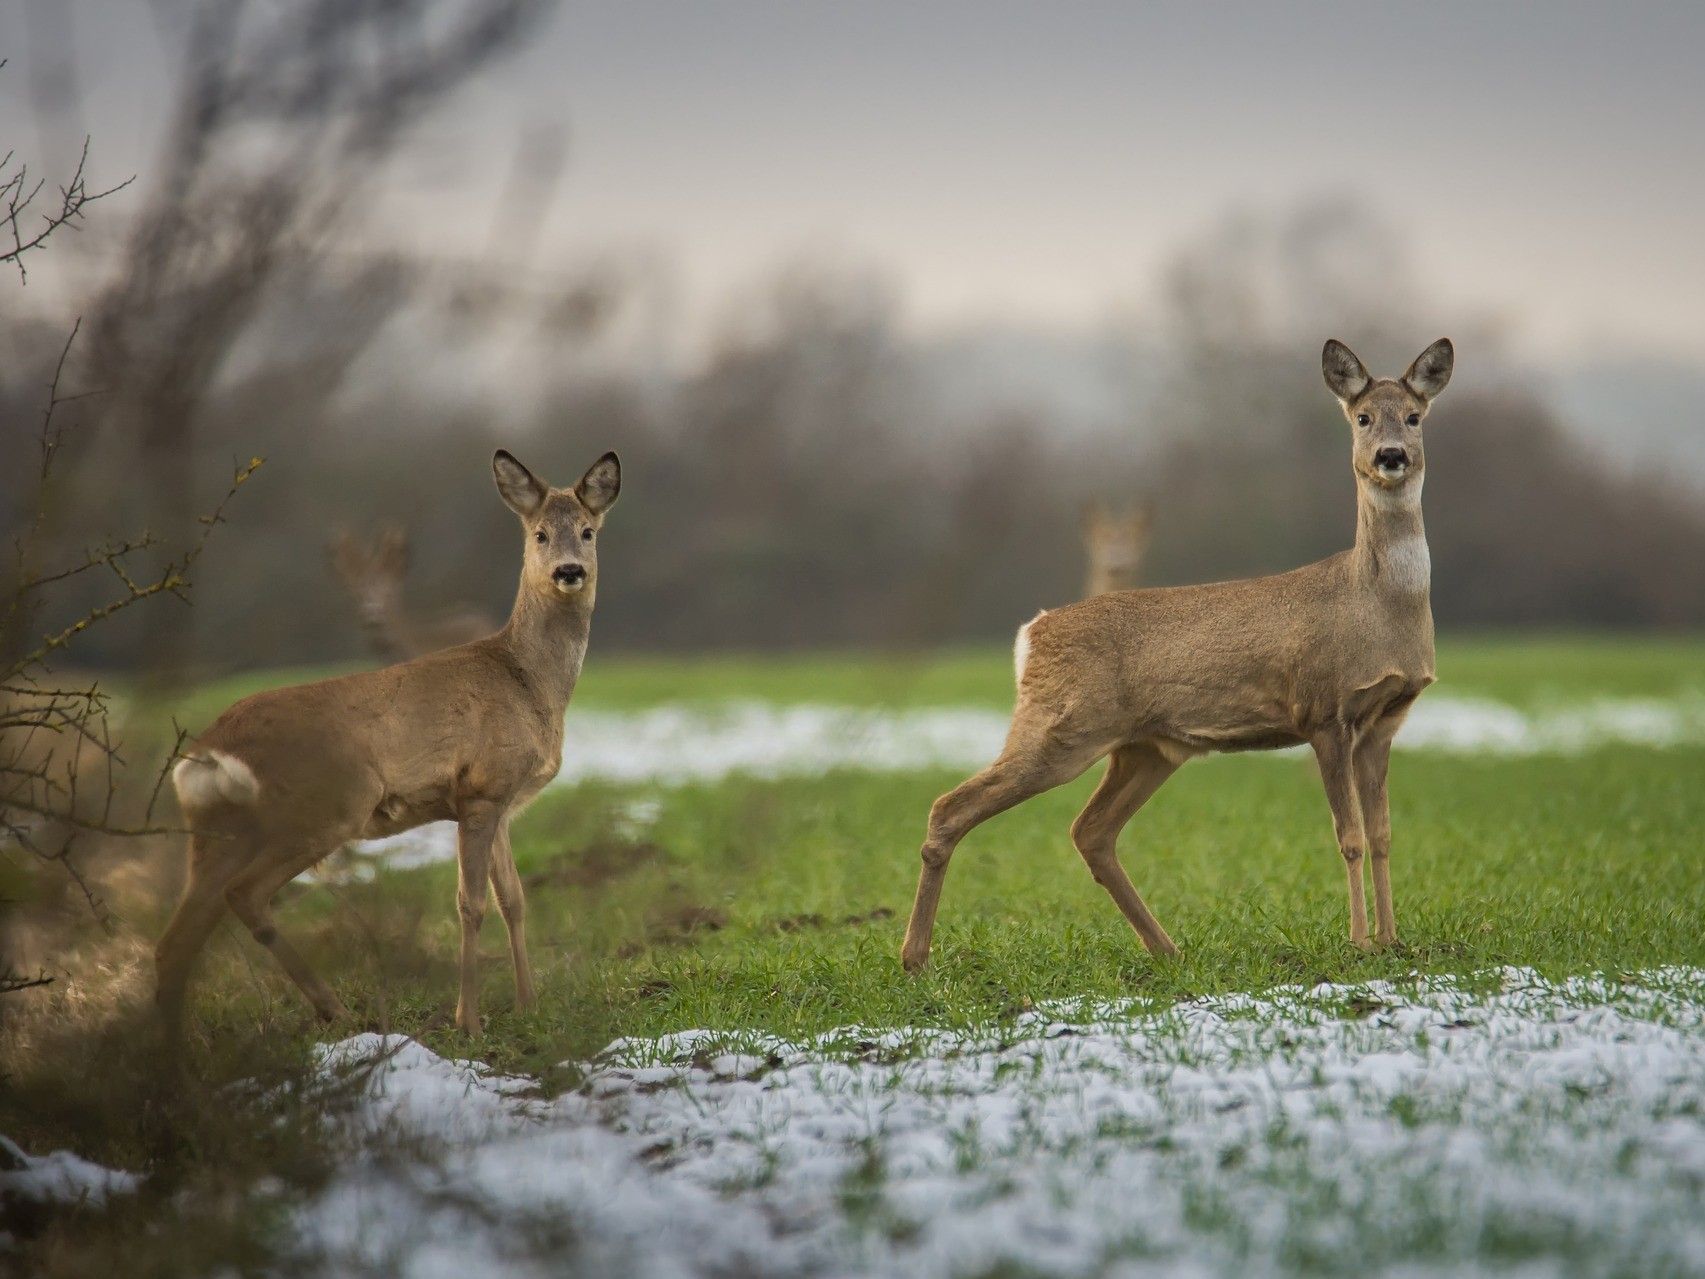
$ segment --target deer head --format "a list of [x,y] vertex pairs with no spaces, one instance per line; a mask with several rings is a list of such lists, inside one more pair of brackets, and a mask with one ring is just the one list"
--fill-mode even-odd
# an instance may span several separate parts
[[356,605],[363,625],[371,629],[384,628],[394,620],[402,603],[403,580],[408,566],[408,534],[401,526],[392,525],[383,530],[370,551],[346,529],[340,530],[328,545],[328,555],[334,572]]
[[1149,544],[1153,518],[1152,509],[1147,505],[1112,511],[1099,501],[1092,501],[1084,508],[1082,526],[1083,541],[1088,565],[1088,593],[1093,594],[1114,589],[1128,589],[1136,585],[1138,568]]
[[620,462],[614,451],[603,454],[571,489],[554,489],[541,481],[510,453],[499,449],[493,457],[494,478],[501,497],[520,519],[525,536],[522,589],[537,599],[558,603],[578,600],[589,608],[595,596],[597,569],[597,534],[610,507],[616,502],[621,486]]
[[1322,354],[1323,375],[1329,388],[1338,399],[1352,427],[1354,469],[1360,491],[1380,505],[1405,504],[1419,500],[1425,470],[1422,425],[1433,399],[1450,381],[1455,355],[1450,339],[1440,339],[1424,350],[1399,379],[1373,379],[1357,356],[1343,342],[1328,339]]

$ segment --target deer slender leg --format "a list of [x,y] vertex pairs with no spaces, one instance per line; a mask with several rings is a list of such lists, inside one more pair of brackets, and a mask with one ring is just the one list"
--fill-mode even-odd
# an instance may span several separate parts
[[1348,728],[1339,725],[1315,738],[1312,743],[1333,817],[1338,844],[1345,863],[1350,913],[1350,940],[1358,949],[1369,949],[1363,867],[1366,839],[1354,777],[1353,758],[1354,736]]
[[183,895],[156,948],[156,1003],[158,1014],[168,1040],[175,1040],[180,1033],[187,985],[196,960],[226,908],[223,891],[228,875],[220,875],[210,867],[199,839],[193,838],[189,874]]
[[514,861],[510,840],[508,816],[500,822],[493,840],[490,873],[491,881],[507,931],[515,977],[517,1007],[525,1009],[533,1006],[536,1000],[525,940],[525,899],[523,885]]
[[461,925],[460,979],[456,1019],[457,1026],[468,1034],[478,1035],[481,1027],[478,1005],[478,940],[488,899],[493,844],[503,819],[503,811],[496,804],[467,805],[459,820],[458,866],[459,872],[457,904]]
[[976,826],[1023,801],[1078,776],[1101,752],[1065,754],[1059,747],[1014,743],[1010,738],[1006,748],[995,762],[934,802],[920,855],[922,862],[919,883],[902,950],[902,962],[906,971],[915,971],[927,962],[938,904],[949,861],[961,840]]
[[1122,747],[1112,753],[1105,776],[1071,827],[1072,840],[1097,882],[1106,889],[1151,954],[1175,955],[1178,948],[1145,904],[1118,860],[1116,846],[1119,834],[1130,819],[1178,768],[1151,745],[1145,743]]
[[278,933],[272,912],[271,901],[285,884],[326,854],[326,849],[316,848],[310,853],[276,850],[233,878],[225,890],[225,900],[258,942],[267,948],[323,1021],[348,1020],[350,1012],[334,992],[316,975],[298,951]]
[[1392,739],[1402,719],[1399,715],[1384,718],[1357,742],[1354,758],[1355,777],[1360,807],[1366,832],[1375,907],[1375,942],[1382,946],[1395,944],[1398,940],[1391,892],[1389,861],[1391,834],[1387,780]]

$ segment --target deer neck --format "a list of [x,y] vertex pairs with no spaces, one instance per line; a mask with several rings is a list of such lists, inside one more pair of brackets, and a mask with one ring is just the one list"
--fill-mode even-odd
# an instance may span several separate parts
[[1363,482],[1359,484],[1357,535],[1352,558],[1358,583],[1390,598],[1426,602],[1430,594],[1430,555],[1423,524],[1421,502],[1422,476],[1418,475],[1400,490],[1391,491]]
[[518,593],[514,608],[501,636],[515,656],[517,663],[559,717],[565,711],[578,679],[588,645],[593,601],[589,590],[567,600],[543,599],[524,584]]

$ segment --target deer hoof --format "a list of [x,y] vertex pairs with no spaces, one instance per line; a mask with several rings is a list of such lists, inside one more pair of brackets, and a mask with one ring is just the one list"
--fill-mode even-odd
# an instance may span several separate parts
[[905,972],[910,973],[917,973],[928,963],[929,953],[926,949],[919,954],[905,949],[902,953],[902,965]]

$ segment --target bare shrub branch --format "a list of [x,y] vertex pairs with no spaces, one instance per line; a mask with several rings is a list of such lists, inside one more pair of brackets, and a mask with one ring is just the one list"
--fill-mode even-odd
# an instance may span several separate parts
[[21,282],[28,282],[24,256],[43,247],[48,239],[62,229],[76,230],[88,205],[126,189],[134,180],[134,176],[105,189],[90,190],[85,176],[90,140],[85,138],[73,176],[66,184],[57,187],[57,199],[38,208],[35,203],[47,187],[47,179],[33,178],[26,164],[14,164],[14,153],[9,151],[0,159],[0,265],[15,264]]

